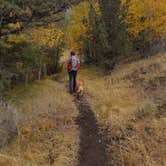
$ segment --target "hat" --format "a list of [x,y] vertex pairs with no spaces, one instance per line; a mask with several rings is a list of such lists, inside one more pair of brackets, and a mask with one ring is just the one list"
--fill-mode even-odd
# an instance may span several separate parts
[[71,51],[71,53],[69,53],[73,56],[76,55],[75,51]]

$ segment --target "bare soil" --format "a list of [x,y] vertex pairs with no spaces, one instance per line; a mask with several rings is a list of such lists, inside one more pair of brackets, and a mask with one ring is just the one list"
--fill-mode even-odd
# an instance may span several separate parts
[[106,153],[107,141],[107,132],[106,130],[102,130],[101,132],[100,127],[92,110],[86,98],[86,95],[79,99],[75,99],[75,102],[79,111],[79,114],[76,120],[76,124],[79,126],[80,132],[80,139],[79,158],[79,162],[78,166],[109,166],[109,165]]

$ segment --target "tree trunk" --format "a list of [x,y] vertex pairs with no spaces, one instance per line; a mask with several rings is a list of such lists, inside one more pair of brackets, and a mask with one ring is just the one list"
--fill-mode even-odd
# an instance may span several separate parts
[[2,28],[3,16],[1,14],[0,23],[0,40],[1,38]]
[[27,87],[29,79],[28,73],[26,73],[25,76],[25,87]]
[[47,74],[47,67],[45,63],[43,66],[43,70],[44,78]]
[[91,59],[93,57],[92,48],[91,50],[91,45],[90,41],[88,42],[89,48],[89,55]]
[[41,68],[40,66],[38,73],[38,80],[41,80]]
[[54,75],[56,72],[58,67],[59,57],[59,49],[57,49],[55,60],[55,68]]
[[38,80],[41,80],[42,68],[42,55],[40,58],[39,68],[38,73]]
[[0,94],[0,108],[3,104],[3,95],[1,91]]

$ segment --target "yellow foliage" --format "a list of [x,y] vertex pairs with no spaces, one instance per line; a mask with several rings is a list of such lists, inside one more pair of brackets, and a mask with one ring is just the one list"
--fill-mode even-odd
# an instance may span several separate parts
[[121,3],[122,5],[126,4],[127,0],[121,0]]
[[[87,29],[87,26],[89,22],[89,15],[90,3],[86,1],[87,2],[82,2],[78,5],[73,7],[72,12],[72,14],[70,16],[71,24],[67,27],[66,38],[66,43],[68,48],[73,49],[77,51],[81,50],[83,47],[83,37],[86,33]],[[97,0],[93,2],[93,6],[96,11],[97,14],[100,15],[100,9],[98,1]]]
[[17,23],[9,23],[8,26],[10,29],[14,29],[19,28],[21,27],[21,23],[19,22],[15,22]]
[[101,12],[100,7],[98,1],[97,1],[93,3],[93,6],[95,10],[98,15],[101,15]]
[[35,46],[39,47],[44,46],[55,47],[61,43],[63,35],[63,32],[61,30],[54,28],[56,27],[53,27],[49,28],[39,28],[33,29],[31,33],[32,43],[36,45]]
[[73,7],[71,17],[70,15],[71,23],[67,28],[66,37],[66,43],[68,47],[72,49],[79,50],[83,47],[83,40],[82,42],[81,38],[86,32],[86,28],[88,28],[84,25],[83,21],[86,21],[88,19],[89,3],[87,2],[82,2],[77,6]]
[[27,36],[26,34],[22,33],[14,35],[9,35],[7,40],[9,41],[7,42],[15,42],[15,43],[26,40]]
[[7,48],[11,48],[12,47],[12,43],[13,43],[17,44],[27,40],[27,34],[23,33],[19,33],[21,34],[9,35],[8,34],[7,43]]
[[[133,37],[137,37],[138,36],[140,32],[145,31],[149,40],[153,40],[155,38],[164,38],[166,34],[166,1],[164,0],[131,0],[129,4],[128,12],[126,17],[125,21],[128,25],[128,31]],[[126,0],[122,0],[122,4],[126,4]]]

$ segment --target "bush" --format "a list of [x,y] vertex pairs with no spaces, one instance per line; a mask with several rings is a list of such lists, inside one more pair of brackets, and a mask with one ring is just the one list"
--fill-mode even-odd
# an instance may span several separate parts
[[6,106],[2,104],[1,103],[0,110],[0,146],[2,146],[11,141],[13,137],[15,137],[16,136],[18,132],[17,127],[18,129],[18,117],[16,109],[11,106]]

